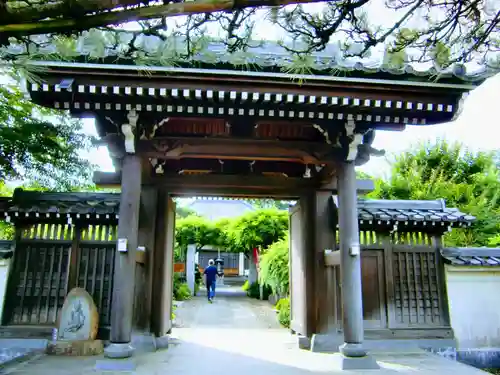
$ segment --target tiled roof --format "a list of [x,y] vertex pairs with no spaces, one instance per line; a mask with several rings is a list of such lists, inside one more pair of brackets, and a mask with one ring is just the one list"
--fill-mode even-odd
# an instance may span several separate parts
[[[17,189],[12,198],[0,198],[0,211],[6,216],[31,217],[35,215],[88,215],[119,215],[120,194],[110,193],[56,193],[25,191]],[[426,201],[380,200],[358,200],[358,215],[360,223],[374,226],[401,225],[407,225],[411,226],[415,224],[449,226],[459,226],[470,225],[476,218],[463,213],[456,209],[445,207],[444,200]]]
[[58,193],[44,192],[24,191],[17,188],[12,198],[3,198],[0,202],[0,211],[3,211],[5,215],[12,216],[16,215],[23,216],[34,214],[48,214],[71,215],[82,214],[80,215],[92,214],[105,215],[118,214],[120,198],[120,194],[100,193]]
[[[85,43],[85,37],[80,37],[76,44],[78,58],[95,63],[104,61],[108,58],[113,59],[113,64],[134,64],[135,61],[116,58],[123,55],[123,49],[134,36],[136,46],[147,52],[149,56],[158,56],[159,61],[149,61],[148,69],[154,70],[154,66],[171,66],[214,67],[235,70],[248,70],[277,69],[282,71],[296,62],[291,54],[276,42],[256,42],[245,50],[232,53],[228,53],[226,44],[218,42],[210,42],[196,54],[187,60],[181,58],[181,51],[175,54],[175,45],[183,46],[182,40],[170,40],[172,47],[166,54],[158,48],[164,48],[165,43],[155,36],[136,36],[126,33],[119,33],[120,42],[116,44],[110,44],[102,48],[96,43]],[[323,50],[312,53],[307,68],[316,74],[330,75],[347,74],[351,77],[373,75],[390,77],[396,75],[396,79],[412,78],[417,81],[440,81],[448,79],[453,79],[457,82],[463,81],[474,82],[482,81],[490,76],[494,75],[495,71],[484,66],[476,65],[472,71],[471,66],[458,64],[448,69],[438,70],[430,63],[410,63],[399,66],[391,66],[384,62],[384,54],[376,54],[362,59],[357,57],[345,58],[340,45],[331,43]],[[58,52],[54,44],[50,44],[37,51],[40,55],[58,56]],[[25,45],[10,45],[7,50],[8,54],[17,55],[25,53]],[[302,49],[296,42],[293,48]],[[358,45],[354,45],[350,48],[357,49]]]
[[455,266],[479,266],[483,267],[490,266],[495,266],[500,267],[500,248],[442,248],[441,253],[446,263]]
[[458,226],[469,225],[475,220],[475,217],[461,212],[455,208],[447,208],[445,204],[444,200],[431,200],[427,201],[409,200],[358,200],[358,214],[360,221],[373,221],[390,222],[394,224],[402,223],[409,224],[413,224],[418,223],[436,225]]

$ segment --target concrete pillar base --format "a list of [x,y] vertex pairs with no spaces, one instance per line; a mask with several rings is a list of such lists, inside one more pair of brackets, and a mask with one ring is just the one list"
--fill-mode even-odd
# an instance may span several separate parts
[[361,357],[348,357],[342,354],[341,365],[341,370],[371,370],[380,369],[380,367],[374,358],[368,355]]
[[364,357],[368,354],[366,350],[362,344],[350,343],[345,343],[340,346],[339,347],[339,352],[345,356],[348,357],[356,357],[354,358]]
[[299,349],[308,350],[310,350],[311,346],[311,340],[309,337],[301,335],[297,335],[298,339],[298,343]]
[[134,351],[134,349],[130,343],[111,343],[106,347],[104,349],[104,353],[105,357],[113,359],[118,359],[129,358],[133,355]]
[[155,338],[156,348],[157,350],[161,349],[165,349],[169,347],[169,343],[170,339],[169,335],[163,335],[165,336],[157,337]]
[[343,337],[338,334],[314,334],[311,341],[311,352],[328,353],[334,353],[338,352],[340,347],[343,343]]
[[95,370],[99,371],[122,372],[126,372],[130,373],[131,372],[135,373],[137,365],[134,359],[119,359],[113,358],[115,359],[111,359],[97,360],[95,366]]
[[155,339],[154,335],[150,333],[133,333],[132,335],[131,344],[134,349],[134,353],[153,352],[156,350]]

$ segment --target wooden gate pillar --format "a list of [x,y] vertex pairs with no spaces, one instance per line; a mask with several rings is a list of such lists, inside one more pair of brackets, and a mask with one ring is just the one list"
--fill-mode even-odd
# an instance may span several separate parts
[[343,368],[348,369],[379,368],[372,358],[367,356],[367,352],[363,345],[364,334],[362,296],[361,261],[361,252],[359,240],[359,231],[357,206],[356,176],[354,162],[344,162],[339,166],[338,173],[339,227],[339,237],[340,241],[343,319],[344,344],[339,349],[344,358]]
[[168,193],[160,189],[158,193],[157,214],[155,236],[155,246],[153,258],[153,293],[151,321],[151,329],[156,338],[156,348],[163,348],[168,346],[168,336],[172,327],[173,291],[173,277],[175,222],[175,204]]
[[135,281],[136,251],[138,244],[138,230],[140,203],[142,164],[139,156],[127,154],[123,160],[121,176],[121,195],[119,212],[118,235],[114,269],[112,300],[110,345],[105,348],[105,355],[110,358],[128,358],[134,353],[131,343]]
[[299,347],[309,349],[313,334],[317,332],[320,317],[321,293],[318,284],[322,282],[323,277],[317,274],[318,264],[323,258],[318,246],[323,243],[327,236],[320,233],[324,227],[319,219],[318,214],[323,218],[322,197],[314,191],[300,197],[299,201],[290,211],[290,252],[291,274],[290,286],[291,292],[291,330],[299,335]]
[[335,249],[335,229],[333,223],[335,212],[333,208],[334,203],[332,197],[333,191],[317,191],[315,197],[315,246],[314,250],[315,262],[315,289],[316,311],[316,328],[314,334],[323,333],[328,330],[331,317],[334,313],[333,308],[335,304],[333,300],[335,296],[328,287],[329,281],[329,273],[330,269],[325,266],[325,249]]

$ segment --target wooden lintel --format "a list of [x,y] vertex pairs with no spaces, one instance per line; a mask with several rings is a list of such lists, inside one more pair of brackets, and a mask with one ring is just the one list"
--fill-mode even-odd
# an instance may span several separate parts
[[243,188],[249,190],[262,190],[260,189],[281,191],[285,190],[318,189],[319,185],[318,181],[313,179],[262,176],[244,175],[229,175],[212,174],[208,175],[166,175],[153,177],[144,182],[145,184],[178,188],[202,188],[206,189],[215,188]]
[[295,142],[271,140],[245,139],[228,137],[224,138],[213,137],[209,138],[171,137],[163,137],[158,139],[137,141],[137,153],[146,157],[164,159],[196,158],[203,159],[250,160],[268,160],[298,162],[306,164],[324,164],[333,161],[332,155],[338,149],[333,146],[317,142]]
[[[162,186],[168,188],[170,192],[183,195],[195,193],[202,195],[213,195],[236,196],[240,195],[245,196],[281,196],[296,197],[306,191],[328,191],[334,194],[337,190],[337,184],[333,182],[327,186],[322,186],[317,179],[275,177],[267,176],[237,175],[226,175],[210,174],[208,175],[163,175],[150,177],[144,180],[144,185],[149,185]],[[120,185],[121,177],[120,172],[95,172],[93,180],[96,185],[102,187],[116,187]],[[369,192],[373,190],[373,181],[369,180],[357,180],[357,190],[360,194]]]

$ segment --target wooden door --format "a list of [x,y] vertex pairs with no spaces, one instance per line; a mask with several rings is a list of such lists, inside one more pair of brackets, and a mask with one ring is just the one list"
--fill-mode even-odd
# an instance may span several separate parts
[[164,281],[165,282],[164,297],[164,303],[163,310],[165,315],[164,320],[166,324],[163,331],[167,333],[171,332],[172,324],[173,300],[173,278],[174,274],[173,272],[174,258],[175,236],[175,211],[176,213],[175,203],[170,196],[167,199],[166,209],[167,211],[167,219],[165,249]]
[[159,191],[158,196],[158,207],[155,234],[156,237],[153,264],[153,281],[152,318],[151,326],[156,336],[160,337],[170,332],[172,327],[172,322],[171,318],[173,306],[173,288],[175,225],[175,204],[169,195],[163,191]]
[[290,291],[291,317],[290,328],[298,334],[307,335],[307,307],[305,281],[305,271],[304,243],[301,218],[302,214],[299,200],[294,207],[290,208],[289,215],[290,224],[289,225],[290,231],[289,235],[290,283]]
[[371,250],[363,250],[362,255],[361,263],[362,283],[363,309],[364,325],[365,329],[370,329],[385,328],[387,325],[387,318],[385,308],[384,277],[384,272],[383,251]]

